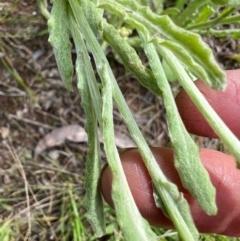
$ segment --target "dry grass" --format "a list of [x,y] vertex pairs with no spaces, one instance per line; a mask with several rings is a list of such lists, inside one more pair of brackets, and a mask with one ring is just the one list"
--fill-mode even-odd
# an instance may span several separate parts
[[[2,240],[73,240],[75,233],[72,225],[76,222],[78,227],[82,225],[80,238],[75,240],[94,240],[94,235],[85,217],[83,180],[87,147],[86,143],[68,143],[61,147],[49,150],[41,155],[37,161],[33,161],[33,151],[40,139],[53,129],[71,124],[78,124],[84,127],[85,121],[84,114],[80,104],[80,98],[75,87],[73,93],[68,93],[61,81],[51,47],[48,43],[48,39],[46,21],[41,15],[34,1],[6,1],[0,4],[1,11],[0,19],[1,23],[0,32],[1,60],[0,65],[1,69],[0,86],[0,125],[2,132],[0,136],[0,176],[1,184],[0,201],[1,205],[0,216]],[[113,63],[113,68],[127,100],[140,126],[151,144],[164,144],[167,140],[167,133],[161,99],[154,96],[148,91],[140,86],[138,82],[125,73],[119,63]],[[114,240],[122,240],[121,234],[117,229],[114,212],[106,206],[108,230]],[[117,131],[128,133],[119,115],[115,110],[114,116]],[[78,215],[73,214],[73,205],[77,205]]]
[[[86,143],[67,143],[62,147],[49,150],[41,155],[37,161],[33,160],[33,151],[39,140],[50,131],[58,127],[73,124],[84,126],[85,120],[83,111],[80,105],[80,99],[76,89],[71,93],[67,92],[61,81],[51,47],[48,43],[48,39],[46,22],[39,12],[35,1],[19,0],[10,1],[6,0],[0,3],[0,67],[1,71],[0,80],[0,126],[1,130],[0,143],[0,240],[94,240],[94,235],[85,217],[83,180],[85,167],[85,160],[87,148]],[[164,109],[161,98],[153,95],[147,90],[140,86],[137,81],[127,74],[117,62],[113,62],[112,67],[127,101],[139,125],[150,145],[166,145],[168,140]],[[113,211],[106,206],[107,220],[107,228],[110,235],[110,240],[123,240],[118,228]],[[114,115],[116,130],[128,134],[118,113],[115,110]]]

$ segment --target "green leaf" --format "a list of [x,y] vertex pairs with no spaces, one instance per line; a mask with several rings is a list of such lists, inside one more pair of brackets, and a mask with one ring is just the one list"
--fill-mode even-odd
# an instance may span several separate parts
[[154,187],[163,203],[168,214],[173,222],[175,227],[179,233],[180,237],[188,237],[184,240],[197,240],[198,234],[191,217],[189,207],[186,201],[181,195],[178,190],[175,184],[169,182],[162,171],[159,167],[149,147],[139,129],[132,115],[116,82],[113,82],[113,95],[116,105],[119,110],[128,129],[132,137],[136,144],[143,159],[145,165],[152,179]]
[[[214,27],[215,25],[226,24],[232,24],[237,23],[238,20],[239,22],[239,15],[231,16],[230,16],[236,9],[230,6],[225,7],[223,10],[220,10],[220,7],[216,5],[214,6],[213,4],[213,8],[217,14],[217,16],[215,15],[211,16],[214,18],[208,20],[204,22],[189,24],[190,25],[186,26],[186,29],[190,30],[194,30],[196,32],[200,33],[199,29],[200,30],[204,30],[206,31],[210,28]],[[229,16],[231,17],[228,17]]]
[[161,89],[165,107],[170,139],[174,148],[174,157],[175,165],[179,173],[182,182],[184,187],[190,191],[192,195],[196,198],[200,207],[204,209],[207,214],[216,214],[217,210],[215,202],[215,189],[212,185],[209,176],[207,172],[203,166],[200,160],[198,147],[191,138],[187,132],[182,121],[177,109],[171,89],[167,79],[164,73],[160,60],[153,44],[146,43],[146,41],[142,35],[141,36],[144,42],[143,46],[146,54],[149,60],[150,67],[151,67],[155,76],[156,81],[156,85]]
[[[155,43],[156,49],[160,55],[160,53],[159,49],[163,46],[167,47],[170,51],[174,53],[176,57],[180,60],[183,65],[184,66],[185,66],[196,76],[201,76],[205,75],[205,70],[203,66],[194,60],[194,57],[192,56],[187,52],[180,46],[171,41],[163,41],[159,44],[160,43]],[[176,76],[175,77],[176,79]]]
[[206,4],[208,5],[204,5],[200,10],[199,13],[196,17],[194,23],[196,24],[203,23],[209,21],[209,20],[214,13],[218,10],[217,8],[212,6],[212,4]]
[[154,93],[158,95],[161,95],[161,91],[153,84],[153,81],[154,77],[152,71],[144,66],[141,61],[134,48],[133,48],[121,37],[119,33],[115,28],[104,21],[103,26],[104,24],[104,39],[111,45],[114,50],[118,55],[125,67],[127,69],[132,72],[143,86],[144,86]]
[[194,21],[197,16],[198,16],[201,11],[202,7],[206,5],[207,4],[209,4],[209,0],[202,0],[200,1],[193,1],[188,3],[186,7],[174,20],[175,23],[179,26],[185,26]]
[[114,77],[106,58],[103,52],[80,7],[76,1],[69,0],[75,18],[78,26],[86,41],[90,50],[94,56],[98,73],[104,85],[103,94],[102,128],[105,150],[113,176],[113,180],[112,193],[115,207],[117,214],[118,221],[127,240],[141,240],[146,241],[151,240],[155,240],[156,236],[146,221],[141,216],[134,201],[127,183],[118,153],[115,145],[112,115],[112,86],[111,82],[113,81]]
[[175,8],[169,8],[165,9],[162,13],[162,15],[167,15],[171,17],[172,18],[173,18],[179,14],[180,14],[180,13],[179,9]]
[[227,5],[235,7],[240,7],[240,1],[238,0],[211,0],[214,4],[223,5]]
[[48,40],[51,44],[53,48],[54,53],[60,74],[61,77],[67,89],[70,91],[72,90],[72,85],[73,65],[71,55],[71,49],[72,45],[69,39],[69,32],[67,18],[67,4],[68,6],[67,0],[55,0],[52,8],[51,15],[50,19],[48,20],[49,36]]
[[166,48],[162,46],[159,50],[161,53],[161,55],[178,78],[180,83],[201,113],[217,135],[218,135],[231,153],[235,156],[237,163],[238,167],[240,167],[240,142],[216,113],[205,98],[192,81],[189,76],[186,72],[183,67],[173,53]]
[[[98,134],[98,128],[96,115],[94,111],[94,105],[90,97],[89,88],[88,90],[87,81],[89,81],[88,71],[85,71],[85,75],[81,75],[86,67],[86,61],[82,61],[81,57],[78,57],[76,64],[76,68],[78,79],[78,88],[80,91],[82,99],[82,105],[85,111],[87,121],[85,128],[88,135],[88,152],[86,162],[85,186],[87,193],[86,208],[87,206],[87,216],[92,224],[96,234],[99,237],[105,234],[105,223],[103,209],[103,205],[100,186],[99,185],[100,181],[101,169],[102,164],[100,154],[100,144]],[[80,78],[84,78],[85,84],[81,87]],[[79,69],[82,68],[82,70]]]
[[174,7],[176,8],[180,11],[182,11],[188,2],[188,0],[177,0]]
[[164,70],[164,72],[169,82],[173,82],[177,81],[177,79],[176,75],[175,75],[167,64],[165,60],[162,61],[162,66]]
[[239,29],[227,29],[221,30],[209,29],[209,31],[207,31],[207,34],[214,36],[218,38],[227,38],[225,37],[229,38],[238,39],[240,38],[240,33]]
[[169,182],[158,165],[149,147],[139,129],[127,105],[116,81],[114,79],[113,88],[113,97],[116,105],[119,110],[128,129],[131,135],[137,146],[150,175],[153,181],[153,184],[165,207],[179,234],[182,238],[186,237],[185,241],[186,240],[197,240],[198,234],[191,217],[190,212],[188,205],[186,201],[179,192],[175,184]]
[[99,102],[97,98],[99,94],[93,95],[90,94],[89,85],[92,82],[96,82],[94,71],[91,65],[90,60],[87,49],[85,45],[80,32],[72,16],[72,12],[69,11],[69,24],[77,52],[76,68],[77,78],[77,83],[78,89],[81,95],[82,103],[86,116],[86,123],[85,128],[88,135],[88,151],[86,163],[85,183],[86,193],[86,197],[87,217],[91,223],[95,231],[96,236],[100,237],[105,234],[105,222],[103,210],[103,205],[100,186],[99,181],[100,179],[101,169],[100,144],[98,134],[98,127],[97,116],[102,115],[98,111],[99,105],[94,104],[98,102],[101,106],[101,101]]
[[104,146],[109,165],[112,172],[113,179],[112,188],[112,196],[117,214],[118,221],[120,225],[125,236],[126,240],[136,240],[143,241],[156,240],[157,237],[151,229],[147,221],[142,218],[136,205],[133,198],[130,190],[122,167],[121,162],[115,143],[114,136],[113,117],[112,88],[112,84],[111,75],[108,74],[109,69],[107,65],[103,65],[102,69],[99,70],[103,84],[103,113],[102,117],[103,121],[103,134]]
[[103,21],[103,10],[99,8],[96,7],[96,2],[94,5],[93,1],[91,1],[79,0],[79,3],[90,26],[96,37],[99,42],[102,40],[103,32],[102,19]]
[[[185,128],[178,115],[174,120],[173,116],[168,118],[168,123],[170,131],[169,131],[172,144],[174,148],[174,152],[175,166],[178,171],[182,183],[185,188],[188,189],[198,202],[198,205],[209,215],[215,215],[217,212],[217,207],[215,201],[216,196],[216,192],[210,180],[208,173],[202,164],[199,155],[199,149],[185,129]],[[173,113],[177,114],[177,110]],[[177,127],[173,125],[177,123]]]
[[[176,186],[168,182],[166,178],[159,168],[146,142],[140,132],[123,97],[104,54],[101,48],[83,15],[77,5],[71,0],[72,9],[81,30],[88,43],[89,48],[94,57],[99,75],[104,84],[104,94],[103,123],[103,132],[105,147],[109,162],[114,178],[113,192],[113,197],[119,223],[122,229],[124,234],[128,240],[147,240],[149,236],[151,240],[155,239],[155,236],[145,221],[141,217],[133,201],[129,188],[128,188],[114,142],[112,116],[112,95],[110,89],[113,93],[113,96],[119,109],[125,120],[134,139],[140,148],[140,152],[151,175],[158,191],[162,193],[162,199],[168,210],[175,222],[182,237],[184,237],[185,230],[188,240],[195,240],[194,238],[190,238],[191,236],[181,214],[180,214],[179,209],[184,209],[184,216],[188,208],[187,202],[182,200],[180,195],[177,190]],[[134,130],[130,127],[134,125]]]
[[[197,64],[202,66],[202,71],[197,71],[201,74],[197,76],[202,79],[210,86],[216,89],[221,90],[225,88],[225,73],[219,66],[215,60],[211,50],[201,39],[200,36],[191,32],[181,28],[175,25],[168,16],[160,16],[155,14],[151,12],[149,8],[139,6],[135,1],[128,1],[120,0],[116,3],[111,0],[100,0],[101,7],[110,11],[118,15],[123,17],[126,22],[144,33],[147,38],[149,42],[152,41],[160,44],[164,39],[172,42],[180,48],[184,49],[187,54],[192,57]],[[192,66],[185,66],[190,69]]]

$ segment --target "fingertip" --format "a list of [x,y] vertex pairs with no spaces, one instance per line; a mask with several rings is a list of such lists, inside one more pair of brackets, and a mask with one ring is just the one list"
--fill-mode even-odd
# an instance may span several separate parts
[[[196,200],[182,186],[177,172],[174,167],[173,156],[173,150],[166,148],[152,148],[152,151],[159,165],[169,180],[170,180],[178,186],[180,192],[182,192],[190,205],[190,208],[196,225],[200,232],[217,233],[232,236],[240,236],[240,231],[239,227],[240,223],[240,192],[237,191],[240,189],[240,171],[236,169],[235,161],[233,157],[214,150],[205,149],[201,149],[200,156],[203,163],[210,176],[211,181],[216,188],[217,193],[216,200],[218,208],[218,212],[216,216],[207,216],[199,207]],[[168,228],[173,228],[172,224],[170,220],[164,216],[160,209],[156,207],[153,195],[153,189],[151,179],[144,165],[140,155],[136,149],[134,149],[120,154],[124,171],[135,201],[142,215],[153,225]],[[107,165],[102,172],[101,186],[103,195],[106,201],[111,205],[113,204],[111,197],[111,189],[112,175]]]
[[[240,126],[237,120],[240,120],[240,94],[239,96],[240,88],[240,70],[232,70],[230,71],[226,71],[228,84],[226,88],[223,92],[214,90],[209,87],[203,82],[199,80],[195,81],[196,85],[200,91],[205,97],[209,103],[220,117],[230,129],[236,136],[240,137]],[[191,133],[201,136],[216,138],[217,136],[198,109],[193,103],[185,91],[181,91],[176,98],[176,103],[181,117],[185,125],[187,130]]]
[[112,207],[113,207],[113,202],[111,197],[112,183],[112,175],[109,167],[108,164],[105,164],[102,170],[101,177],[101,191],[104,198],[107,203]]
[[[120,156],[125,175],[130,186],[130,189],[134,199],[137,204],[139,210],[144,218],[148,220],[152,225],[159,226],[167,228],[172,228],[173,226],[171,221],[164,215],[160,209],[156,207],[153,195],[153,188],[151,179],[149,174],[137,149],[132,149],[120,153]],[[179,184],[181,191],[186,193],[186,195],[189,195],[188,191],[185,190],[181,184],[180,179],[174,167],[173,161],[173,153],[171,149],[165,148],[161,148],[161,152],[158,151],[159,148],[152,148],[153,153],[157,159],[159,164],[164,170],[170,180],[174,182]],[[102,176],[101,186],[103,195],[106,201],[113,207],[113,202],[111,198],[111,189],[110,184],[112,180],[112,175],[110,169],[106,166],[103,171]]]
[[[213,216],[208,216],[203,210],[199,208],[196,201],[192,202],[190,207],[196,225],[200,231],[208,233],[217,233],[230,236],[240,236],[240,229],[236,228],[236,222],[240,226],[240,193],[235,190],[239,190],[240,186],[240,171],[236,169],[236,162],[233,156],[222,153],[221,152],[209,149],[201,149],[200,154],[201,161],[208,172],[212,183],[216,190],[216,202],[218,209],[217,215]],[[233,222],[235,225],[232,225]]]

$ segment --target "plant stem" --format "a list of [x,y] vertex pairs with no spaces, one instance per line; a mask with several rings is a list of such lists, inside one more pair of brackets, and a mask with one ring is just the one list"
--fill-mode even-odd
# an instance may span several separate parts
[[[121,114],[128,128],[130,133],[138,147],[145,164],[152,178],[154,184],[164,204],[171,214],[171,217],[174,217],[174,223],[181,237],[188,237],[184,240],[195,240],[189,230],[187,225],[184,220],[183,216],[188,208],[189,208],[186,202],[184,208],[186,209],[181,211],[179,209],[184,200],[174,184],[169,182],[162,171],[159,167],[151,151],[139,129],[127,105],[109,65],[105,55],[102,50],[83,13],[79,5],[76,4],[73,0],[69,0],[71,7],[78,25],[83,35],[94,58],[99,75],[104,82],[109,78],[110,78],[112,87],[112,95]],[[103,130],[104,137],[107,141],[106,146],[107,146],[106,151],[108,154],[113,175],[116,179],[114,180],[113,193],[114,201],[120,224],[122,227],[125,234],[130,238],[132,234],[132,230],[134,230],[143,234],[138,227],[142,226],[142,229],[146,229],[146,232],[152,236],[148,226],[139,219],[138,224],[137,224],[135,219],[135,225],[131,227],[130,231],[128,226],[129,220],[134,220],[134,217],[140,217],[132,200],[129,188],[125,185],[126,179],[123,174],[123,171],[120,162],[119,156],[116,154],[114,146],[114,140],[110,132],[109,125],[113,128],[112,123],[106,113],[104,112],[104,119],[110,124],[103,123],[108,130],[109,131]],[[108,100],[104,99],[106,108],[110,108],[107,104]],[[118,184],[115,180],[121,180],[121,185]],[[110,143],[107,139],[107,135],[111,139]],[[105,82],[105,89],[107,86]]]
[[234,155],[237,161],[238,167],[240,167],[240,143],[236,136],[233,134],[221,119],[216,113],[202,94],[190,78],[178,60],[171,51],[162,46],[159,46],[159,51],[161,55],[178,78],[180,83],[194,103],[203,115],[209,124],[224,143],[232,154]]
[[[194,240],[185,221],[182,216],[177,207],[178,206],[171,194],[170,189],[174,190],[175,188],[172,183],[169,183],[167,179],[158,165],[153,155],[137,125],[128,107],[116,82],[113,85],[113,97],[117,106],[132,137],[136,144],[143,159],[145,165],[153,181],[153,183],[157,190],[164,204],[164,206],[167,210],[180,236],[185,240]],[[178,199],[182,202],[183,200]]]
[[137,240],[142,241],[155,240],[156,236],[148,224],[141,216],[132,196],[122,167],[120,158],[115,145],[112,111],[112,93],[113,89],[112,82],[116,81],[103,51],[87,21],[80,6],[74,0],[69,0],[69,2],[78,26],[86,41],[88,46],[94,57],[98,73],[104,85],[103,92],[102,128],[105,150],[113,177],[112,190],[112,195],[118,219],[120,225],[127,240]]

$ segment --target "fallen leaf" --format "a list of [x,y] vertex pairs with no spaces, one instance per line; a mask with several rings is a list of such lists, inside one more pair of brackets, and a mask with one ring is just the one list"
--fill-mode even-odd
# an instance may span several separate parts
[[74,142],[86,142],[87,140],[87,135],[85,131],[81,126],[77,125],[68,125],[70,126],[65,126],[54,130],[48,134],[43,138],[39,141],[34,151],[34,159],[36,159],[38,155],[46,149],[49,148],[56,146],[59,146],[65,143],[66,139],[67,140]]
[[131,147],[135,147],[136,146],[134,142],[133,142],[131,138],[130,138],[126,135],[120,132],[115,132],[115,142],[116,146],[122,149],[123,148]]
[[[78,125],[74,124],[74,125],[65,126],[54,130],[48,134],[43,138],[39,141],[34,151],[34,159],[36,160],[39,154],[43,152],[43,151],[47,149],[55,146],[59,146],[65,143],[66,139],[68,141],[79,143],[83,142],[87,142],[88,138],[87,133],[86,133],[84,128]],[[117,147],[122,148],[131,147],[135,146],[134,142],[126,135],[122,133],[116,131],[115,136],[115,142]],[[100,141],[101,142],[102,142],[102,138],[101,133],[98,129],[98,133]]]

